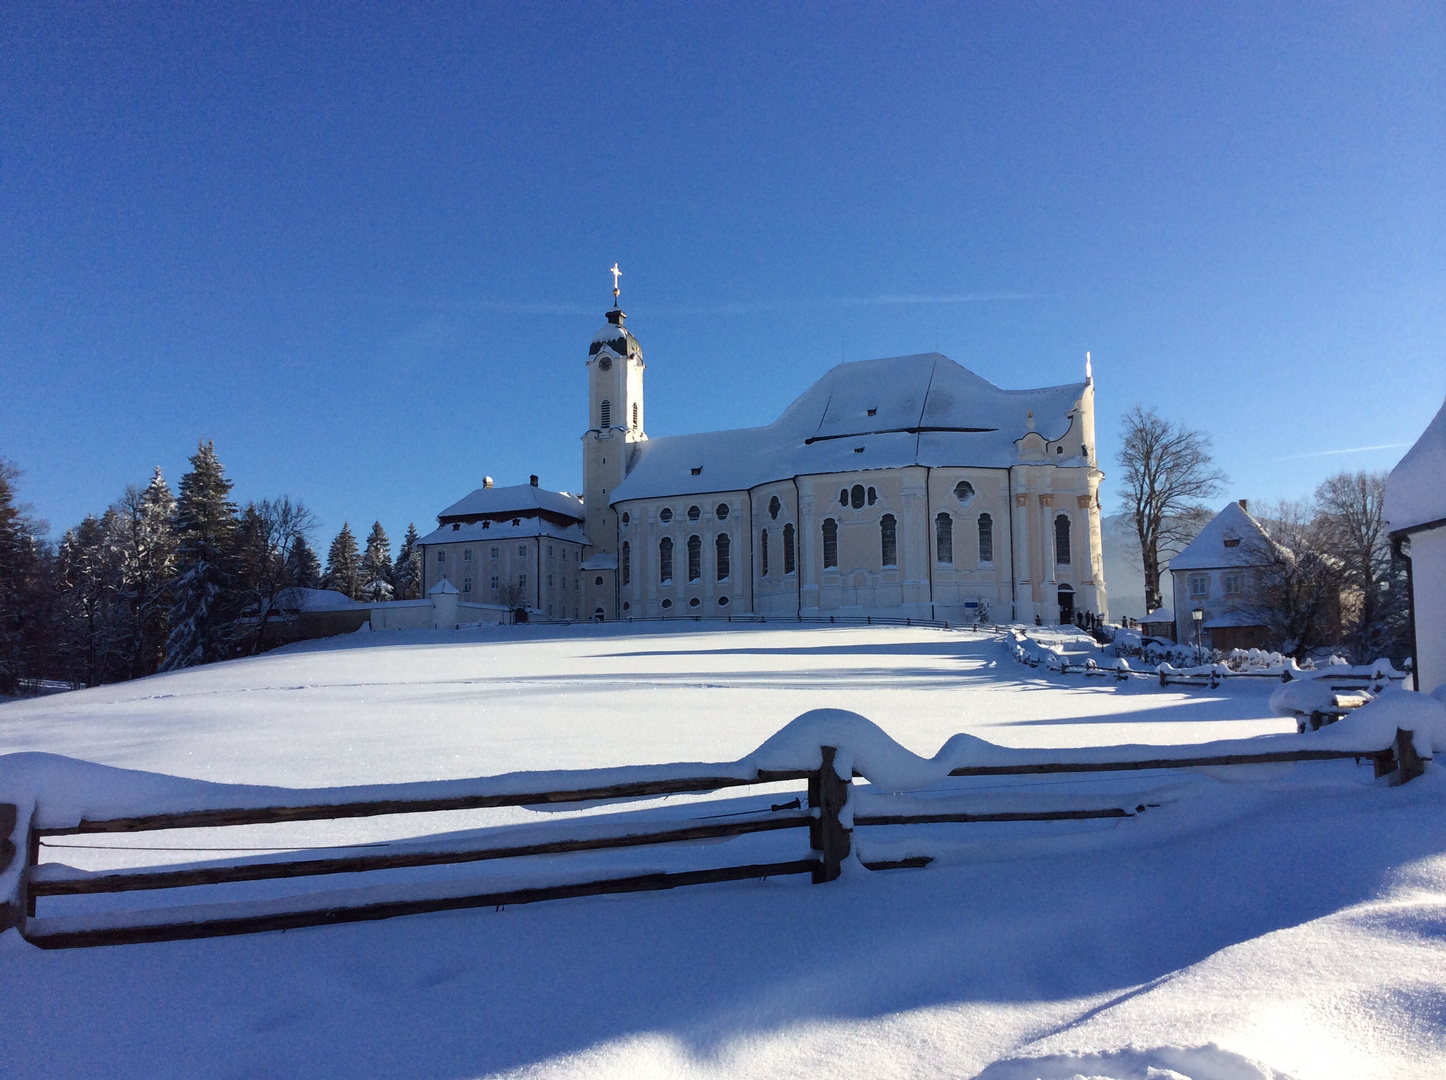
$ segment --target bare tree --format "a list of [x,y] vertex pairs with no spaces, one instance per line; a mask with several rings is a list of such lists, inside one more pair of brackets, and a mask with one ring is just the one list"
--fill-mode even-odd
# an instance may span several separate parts
[[1343,617],[1343,642],[1354,663],[1369,663],[1378,657],[1402,651],[1406,629],[1406,602],[1404,585],[1393,565],[1384,512],[1386,472],[1340,473],[1326,479],[1315,492],[1324,544],[1341,562],[1342,578],[1352,602]]
[[267,626],[274,612],[277,595],[292,583],[291,574],[294,557],[314,527],[314,516],[302,504],[284,496],[278,499],[248,504],[242,514],[237,533],[237,552],[242,586],[248,594],[245,604],[248,611],[254,606],[256,617],[250,651],[254,654],[265,649]]
[[1308,501],[1284,501],[1265,508],[1259,518],[1271,536],[1249,541],[1256,568],[1249,597],[1250,607],[1266,627],[1273,648],[1301,659],[1320,647],[1338,645],[1341,631],[1341,597],[1346,578],[1344,563],[1331,549],[1331,535],[1316,507]]
[[1183,548],[1209,518],[1209,510],[1201,501],[1218,495],[1227,477],[1213,465],[1208,435],[1161,418],[1153,407],[1136,406],[1125,416],[1119,461],[1124,468],[1123,508],[1133,519],[1141,547],[1147,612],[1161,606],[1161,560]]

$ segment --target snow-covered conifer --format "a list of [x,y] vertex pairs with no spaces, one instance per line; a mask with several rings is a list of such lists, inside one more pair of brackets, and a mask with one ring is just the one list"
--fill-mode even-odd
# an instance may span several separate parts
[[288,554],[286,565],[288,584],[300,588],[317,588],[321,586],[323,571],[319,558],[305,536],[299,536]]
[[394,564],[392,578],[396,599],[407,600],[420,598],[421,572],[421,561],[422,553],[419,544],[420,539],[414,523],[409,523],[408,528]]
[[361,561],[357,544],[348,522],[344,522],[342,529],[334,539],[329,550],[328,563],[323,580],[324,587],[339,591],[353,599],[359,599],[361,588]]
[[175,573],[171,588],[174,599],[169,618],[170,628],[163,668],[168,670],[221,659],[229,653],[234,598],[227,594],[232,582],[233,545],[236,523],[236,505],[228,499],[233,483],[227,478],[210,441],[203,441],[190,459],[192,469],[181,478],[174,520],[176,542]]
[[390,542],[381,524],[378,520],[370,532],[361,565],[362,593],[364,598],[374,602],[392,599],[394,592],[393,584]]
[[123,677],[133,678],[155,672],[163,658],[167,612],[171,602],[167,588],[174,572],[175,540],[172,522],[176,502],[158,466],[145,489],[130,485],[108,513],[108,542],[115,555],[119,599],[127,608],[128,639],[124,647],[125,659]]

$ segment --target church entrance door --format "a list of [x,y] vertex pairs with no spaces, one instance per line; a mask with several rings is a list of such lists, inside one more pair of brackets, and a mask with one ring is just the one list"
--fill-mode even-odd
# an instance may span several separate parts
[[1075,613],[1074,602],[1074,591],[1070,585],[1061,585],[1058,590],[1057,597],[1060,610],[1060,625],[1068,624],[1073,622]]

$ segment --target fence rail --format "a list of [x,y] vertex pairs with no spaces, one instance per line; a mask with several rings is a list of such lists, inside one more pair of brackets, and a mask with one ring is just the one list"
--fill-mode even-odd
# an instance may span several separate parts
[[[1013,796],[939,789],[945,778],[1064,773],[1099,773],[1347,759],[1372,760],[1375,774],[1403,783],[1425,770],[1409,732],[1398,731],[1389,746],[1318,746],[1299,736],[1266,736],[1282,748],[1253,750],[1251,739],[1184,747],[1127,747],[1045,751],[968,746],[969,760],[916,759],[861,716],[834,712],[801,716],[747,759],[718,765],[676,765],[509,776],[367,788],[282,792],[267,805],[224,805],[236,790],[273,795],[278,789],[239,789],[174,780],[195,808],[89,817],[65,804],[65,791],[40,791],[32,807],[0,802],[0,879],[10,891],[0,926],[17,925],[27,941],[48,948],[135,943],[279,930],[414,914],[808,873],[816,884],[839,878],[859,828],[972,823],[1128,819],[1146,808],[1106,797]],[[806,795],[745,811],[747,818],[661,817],[639,809],[594,817],[483,829],[462,839],[446,836],[389,842],[387,852],[344,846],[327,855],[270,858],[91,872],[39,861],[45,837],[254,825],[483,808],[620,801],[806,780]],[[516,885],[431,881],[369,886],[337,893],[298,893],[284,898],[79,915],[36,915],[39,900],[111,893],[145,892],[485,862],[495,860],[709,842],[807,828],[810,847],[788,858],[695,869],[634,872]],[[836,768],[867,746],[878,752],[887,743],[882,759],[915,761],[909,781]],[[872,870],[923,867],[930,855],[862,863]],[[863,799],[855,799],[851,781],[859,775],[874,785]],[[764,754],[780,738],[790,750]],[[152,798],[141,791],[126,806]],[[916,798],[887,792],[925,792]]]

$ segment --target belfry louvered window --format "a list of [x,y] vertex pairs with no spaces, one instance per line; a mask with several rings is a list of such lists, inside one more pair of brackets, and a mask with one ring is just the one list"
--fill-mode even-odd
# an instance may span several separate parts
[[610,400],[604,399],[600,405],[599,427],[605,429],[611,427],[611,405]]

